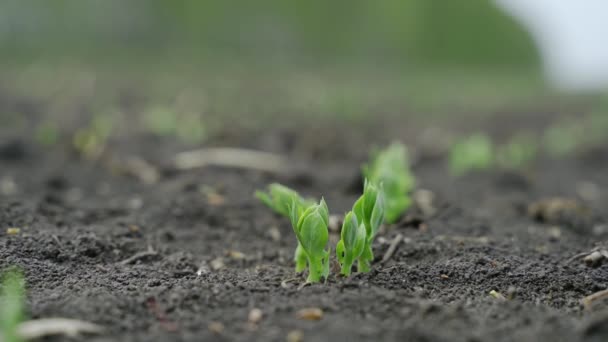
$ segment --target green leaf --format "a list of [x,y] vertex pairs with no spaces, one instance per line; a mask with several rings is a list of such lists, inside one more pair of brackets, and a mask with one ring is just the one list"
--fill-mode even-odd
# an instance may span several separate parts
[[259,199],[266,205],[277,213],[283,216],[288,217],[290,214],[289,204],[290,205],[294,199],[296,203],[296,210],[301,211],[305,208],[315,203],[303,198],[295,191],[287,187],[277,183],[273,183],[268,186],[268,192],[256,191],[255,196]]
[[384,200],[384,196],[380,190],[376,195],[374,206],[371,215],[370,220],[371,232],[371,236],[375,236],[379,228],[382,224],[384,220],[385,207]]
[[362,255],[367,239],[367,233],[364,225],[360,224],[357,230],[356,241],[352,253],[355,259],[360,257]]
[[352,250],[355,246],[357,240],[357,236],[359,225],[357,221],[357,218],[352,211],[345,214],[344,221],[341,232],[341,240],[346,250]]
[[308,255],[312,258],[317,258],[323,255],[324,250],[328,241],[328,231],[327,226],[317,206],[313,211],[304,214],[300,220],[299,228],[300,242]]
[[[415,180],[409,169],[406,147],[402,144],[398,143],[394,143],[384,150],[374,154],[371,163],[363,167],[364,176],[366,177],[366,183],[365,188],[368,188],[370,183],[376,186],[381,185],[384,191],[384,201],[387,207],[386,214],[386,221],[393,224],[403,213],[410,206],[409,195],[415,184]],[[369,199],[366,199],[365,210],[370,210],[371,203],[375,201],[375,196]],[[371,216],[371,212],[366,212],[366,215]],[[374,189],[366,190],[372,193]],[[393,210],[389,213],[389,206]]]
[[18,270],[13,269],[4,273],[2,280],[2,294],[0,297],[0,334],[1,340],[8,342],[17,342],[21,341],[17,333],[17,327],[24,319],[24,297],[25,293],[24,286],[25,284],[23,276]]
[[275,207],[274,206],[274,204],[270,196],[266,193],[258,190],[258,191],[255,192],[255,197],[257,198],[261,201],[266,205],[271,208]]
[[341,240],[337,243],[336,248],[336,255],[339,263],[342,264],[344,263],[345,257],[345,249],[343,240]]

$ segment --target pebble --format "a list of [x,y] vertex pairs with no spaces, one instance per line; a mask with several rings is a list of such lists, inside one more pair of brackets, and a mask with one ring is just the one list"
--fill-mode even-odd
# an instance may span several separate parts
[[299,319],[306,320],[316,321],[322,319],[323,315],[323,310],[319,308],[306,308],[299,310],[296,315]]
[[253,324],[257,324],[258,323],[262,320],[263,316],[263,312],[259,309],[257,308],[253,308],[249,313],[248,318],[248,322]]

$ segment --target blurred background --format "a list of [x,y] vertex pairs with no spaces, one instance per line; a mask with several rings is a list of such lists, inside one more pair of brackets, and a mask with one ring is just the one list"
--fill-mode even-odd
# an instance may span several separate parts
[[264,0],[253,1],[73,0],[39,1],[7,0],[0,2],[0,116],[5,124],[40,125],[40,115],[51,118],[49,125],[63,127],[96,115],[115,116],[127,124],[135,120],[160,133],[172,129],[171,112],[194,113],[186,120],[191,128],[204,117],[205,127],[185,134],[195,140],[214,125],[213,117],[238,117],[240,122],[255,122],[266,116],[289,115],[364,117],[381,113],[397,115],[486,115],[507,110],[541,111],[547,108],[590,108],[601,111],[608,72],[608,49],[601,39],[608,36],[607,24],[601,18],[608,5],[599,0],[581,2],[549,0],[471,0],[458,2],[437,0],[316,0],[298,1]]

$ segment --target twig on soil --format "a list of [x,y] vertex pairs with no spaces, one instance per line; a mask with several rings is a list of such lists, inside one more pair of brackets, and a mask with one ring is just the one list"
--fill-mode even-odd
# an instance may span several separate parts
[[136,253],[136,254],[120,262],[120,264],[125,265],[127,265],[135,262],[139,260],[147,257],[156,256],[158,255],[158,252],[154,251],[151,246],[148,246],[148,250],[143,252]]
[[577,254],[567,260],[566,263],[568,264],[578,259],[582,258],[585,263],[589,266],[593,267],[598,266],[606,259],[608,259],[608,250],[597,247],[588,252],[585,252]]
[[608,289],[607,289],[595,293],[591,295],[584,297],[581,302],[586,309],[590,309],[593,302],[604,299],[608,298]]
[[18,335],[25,340],[31,340],[54,335],[64,335],[70,337],[76,337],[83,333],[88,334],[100,334],[104,332],[105,328],[99,325],[83,321],[71,319],[59,318],[49,318],[26,321],[18,325]]
[[392,257],[396,250],[398,246],[404,238],[402,234],[398,234],[391,242],[389,247],[382,259],[381,262],[383,264],[389,261]]
[[240,168],[279,173],[285,172],[290,167],[285,157],[271,153],[245,149],[235,148],[206,148],[197,150],[178,153],[174,159],[174,164],[177,169],[184,170],[199,168],[212,165],[216,166]]

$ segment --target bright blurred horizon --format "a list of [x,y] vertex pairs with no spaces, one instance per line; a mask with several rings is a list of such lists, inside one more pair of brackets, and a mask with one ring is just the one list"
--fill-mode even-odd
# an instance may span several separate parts
[[60,0],[48,2],[9,0],[0,3],[0,45],[2,49],[2,59],[25,63],[57,59],[98,62],[127,59],[142,63],[147,60],[155,62],[172,61],[205,65],[230,62],[245,65],[266,64],[277,68],[299,66],[325,67],[354,65],[365,68],[394,68],[408,70],[480,70],[501,73],[513,70],[523,73],[544,71],[547,79],[559,88],[581,90],[604,90],[608,82],[608,48],[600,40],[608,34],[608,22],[602,20],[602,14],[608,12],[608,4],[598,0],[582,3],[541,0],[533,2],[522,0],[473,0],[458,3],[439,0],[350,0],[293,2],[287,3],[279,0],[243,1],[185,1]]

